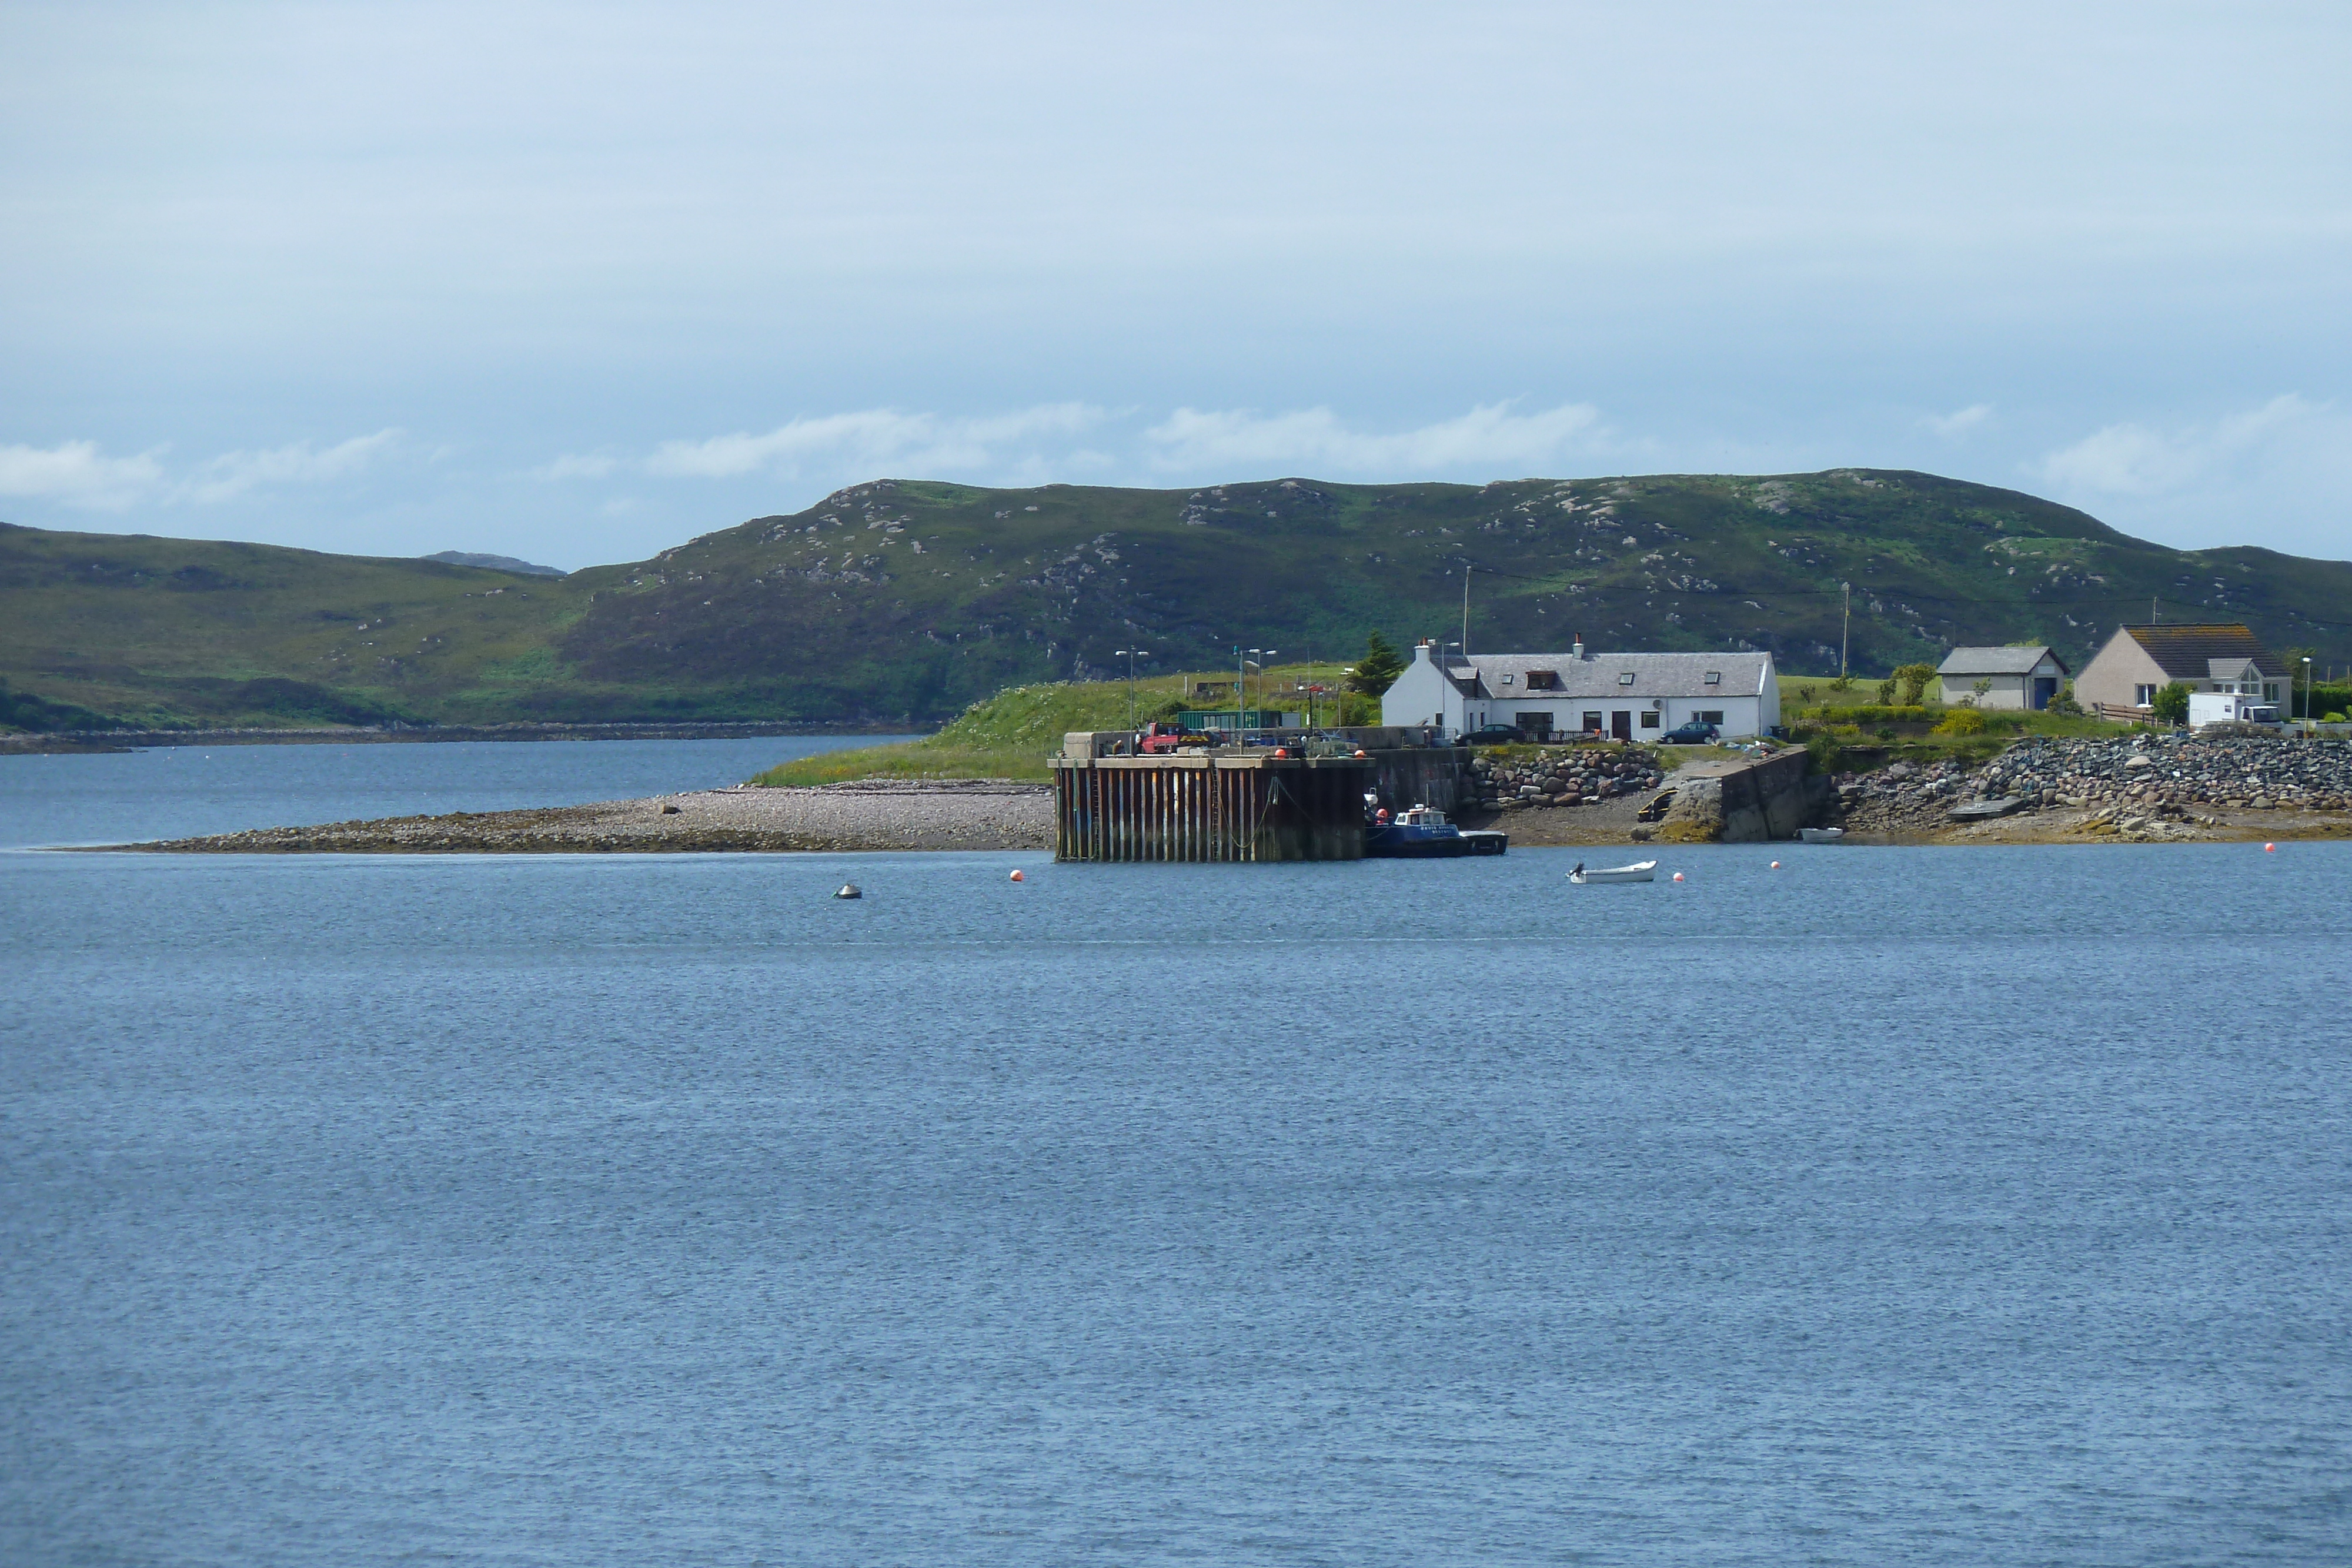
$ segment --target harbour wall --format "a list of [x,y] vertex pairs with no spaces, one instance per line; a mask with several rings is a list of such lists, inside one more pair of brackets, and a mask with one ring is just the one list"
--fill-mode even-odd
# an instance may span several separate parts
[[1675,778],[1676,798],[1656,836],[1666,841],[1752,842],[1793,838],[1800,828],[1816,822],[1827,801],[1828,779],[1809,776],[1809,758],[1803,750],[1792,750],[1758,760],[1716,765],[1685,772]]

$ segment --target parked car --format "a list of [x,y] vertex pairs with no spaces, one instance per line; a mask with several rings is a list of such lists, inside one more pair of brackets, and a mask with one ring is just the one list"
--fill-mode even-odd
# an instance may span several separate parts
[[1509,725],[1491,724],[1465,733],[1460,737],[1459,744],[1465,746],[1484,746],[1524,743],[1527,737],[1521,730]]
[[1664,734],[1661,743],[1674,745],[1696,745],[1706,744],[1719,738],[1719,727],[1713,724],[1693,720],[1685,723]]

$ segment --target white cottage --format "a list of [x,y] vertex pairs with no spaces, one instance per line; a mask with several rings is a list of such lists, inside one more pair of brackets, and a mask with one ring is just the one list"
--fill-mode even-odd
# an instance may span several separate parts
[[1454,735],[1492,724],[1511,725],[1535,735],[1597,734],[1625,740],[1651,739],[1692,719],[1715,724],[1727,739],[1759,735],[1780,723],[1777,673],[1769,653],[1592,653],[1580,643],[1564,653],[1450,654],[1425,641],[1414,647],[1412,661],[1382,697],[1382,723],[1394,726],[1431,726]]

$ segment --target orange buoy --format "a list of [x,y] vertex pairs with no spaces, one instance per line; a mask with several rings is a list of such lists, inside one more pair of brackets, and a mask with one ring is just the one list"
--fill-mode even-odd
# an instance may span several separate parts
[[1010,873],[1010,880],[1016,883],[1024,882],[1025,878],[1024,872],[1018,868]]
[[1684,882],[1685,878],[1683,873],[1675,873],[1672,877],[1672,881],[1678,883]]
[[1276,747],[1273,754],[1276,759],[1286,759],[1289,754],[1286,748],[1281,747]]
[[1363,758],[1367,757],[1367,752],[1361,748],[1358,748],[1353,754],[1356,758]]
[[2275,852],[2275,842],[2266,842],[2263,847],[2266,852]]

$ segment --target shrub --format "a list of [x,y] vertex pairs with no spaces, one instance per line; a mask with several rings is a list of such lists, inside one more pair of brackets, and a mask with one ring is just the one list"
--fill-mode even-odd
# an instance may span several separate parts
[[2063,716],[2084,716],[2085,712],[2075,696],[2073,682],[2068,682],[2062,688],[2059,694],[2046,706],[2045,712]]
[[1892,740],[1895,738],[1896,731],[1890,726],[1882,726],[1874,732],[1876,737],[1882,740]]
[[2151,705],[2151,716],[2160,723],[2176,726],[2187,723],[2189,714],[2190,689],[2186,684],[2176,681],[2167,685],[2157,692]]
[[1935,666],[1925,664],[1910,664],[1897,668],[1893,674],[1891,681],[1900,686],[1902,706],[1916,706],[1921,703],[1927,685],[1937,677]]
[[2321,722],[2329,723],[2344,723],[2348,722],[2345,713],[2338,711],[2333,711],[2324,715]]
[[1935,733],[1957,737],[1980,734],[1986,727],[1987,722],[1983,714],[1974,707],[1958,707],[1950,711],[1942,721],[1935,727]]

